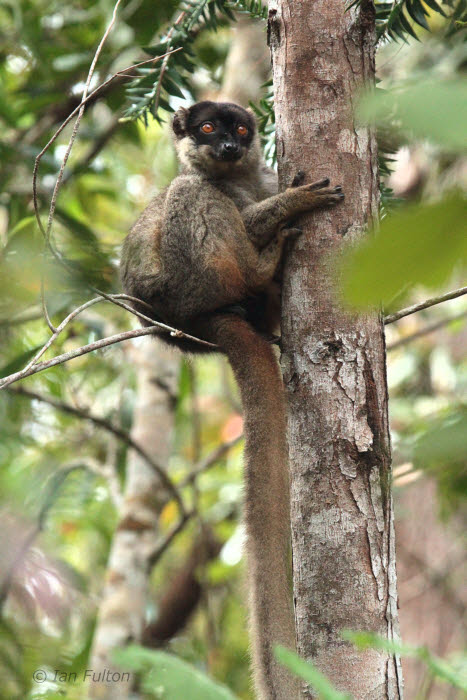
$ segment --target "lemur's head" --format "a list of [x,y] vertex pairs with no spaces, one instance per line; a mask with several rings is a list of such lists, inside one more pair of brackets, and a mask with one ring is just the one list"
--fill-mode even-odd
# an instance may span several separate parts
[[182,108],[177,111],[172,123],[178,155],[184,166],[222,173],[231,172],[246,164],[252,145],[256,143],[256,127],[255,120],[251,112],[235,104],[207,101],[203,101],[195,104],[188,109]]

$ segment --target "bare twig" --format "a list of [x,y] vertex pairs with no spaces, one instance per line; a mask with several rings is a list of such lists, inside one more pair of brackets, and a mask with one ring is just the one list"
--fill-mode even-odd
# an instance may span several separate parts
[[215,463],[243,439],[243,434],[229,441],[223,443],[217,447],[208,455],[197,464],[193,469],[179,484],[179,488],[182,488],[194,482],[199,475],[203,473],[216,464]]
[[[78,113],[59,171],[55,184],[50,204],[46,230],[45,231],[45,240],[48,245],[50,236],[56,204],[57,198],[67,161],[75,140],[85,107],[85,101],[98,59],[104,44],[115,22],[118,8],[122,0],[116,0],[111,19],[97,48],[91,64],[85,84]],[[41,302],[47,324],[54,334],[56,330],[50,320],[46,305],[43,272],[41,272]]]
[[45,403],[63,412],[91,422],[116,436],[120,440],[126,444],[141,456],[158,475],[162,483],[180,507],[181,512],[184,513],[185,511],[180,494],[172,481],[163,468],[155,462],[149,454],[132,438],[130,434],[106,420],[87,411],[50,397],[38,393],[21,386],[7,389],[12,393]]
[[106,145],[118,128],[119,124],[118,118],[114,118],[106,129],[98,135],[89,151],[80,162],[79,162],[63,177],[62,184],[64,184],[81,172],[85,170]]
[[151,309],[146,303],[128,295],[120,294],[108,295],[102,292],[102,296],[91,299],[75,309],[62,321],[53,334],[22,371],[25,372],[29,371],[63,331],[67,325],[83,311],[95,304],[104,301],[109,301],[124,308],[151,325],[178,337],[184,337],[209,347],[216,348],[216,346],[206,341],[194,337],[179,330],[157,321],[137,311],[130,306],[121,301],[122,299],[136,302]]
[[[154,115],[157,115],[159,104],[163,77],[166,70],[170,54],[167,54],[164,58],[162,63],[161,70],[157,87],[155,95],[153,111]],[[175,29],[178,25],[183,19],[186,13],[182,11],[173,25],[169,31],[167,35],[167,45],[170,49],[169,41]]]
[[123,500],[119,477],[114,465],[109,461],[104,462],[102,463],[98,460],[88,456],[82,461],[83,465],[87,470],[96,475],[101,477],[107,481],[110,497],[114,505],[117,512],[121,511]]
[[[62,256],[50,243],[50,233],[58,192],[63,175],[63,171],[76,135],[85,105],[117,77],[130,77],[126,71],[166,58],[170,54],[180,50],[181,47],[161,56],[142,61],[122,70],[117,72],[105,81],[88,95],[84,91],[81,101],[63,122],[36,157],[32,177],[32,186],[34,213],[40,230],[44,237],[47,248],[57,261],[67,269],[70,268]],[[38,200],[37,178],[40,162],[43,156],[55,141],[77,112],[78,116],[74,126],[72,135],[55,186],[49,210],[47,229],[44,229],[40,216]],[[48,326],[55,333],[55,328],[51,322],[46,307],[43,286],[41,282],[41,296],[43,312]]]
[[427,325],[419,330],[392,343],[386,346],[388,352],[410,343],[415,340],[448,325],[453,322],[463,319],[467,317],[467,311],[438,321],[432,324]]
[[384,317],[384,324],[386,325],[394,322],[405,316],[412,314],[435,305],[461,296],[467,294],[467,286],[466,286],[439,296],[431,298],[422,302],[403,309],[393,314],[390,314]]
[[[181,50],[181,47],[160,56],[145,60],[121,70],[115,73],[95,89],[84,99],[83,99],[62,123],[44,147],[36,157],[33,172],[32,184],[33,194],[33,201],[35,214],[38,225],[45,238],[46,232],[42,224],[38,205],[37,190],[37,177],[39,165],[42,158],[56,140],[61,133],[80,109],[96,97],[97,94],[103,90],[114,80],[118,77],[129,77],[126,72],[134,68],[164,59],[166,56]],[[55,253],[57,251],[52,251],[54,255],[60,263],[63,263],[63,259]]]
[[184,528],[187,523],[193,516],[195,511],[188,511],[190,512],[185,512],[178,522],[156,546],[148,558],[149,565],[152,567],[155,565],[174,539]]
[[0,390],[19,380],[37,373],[49,368],[66,362],[80,356],[122,341],[146,335],[158,334],[159,326],[154,325],[149,327],[123,332],[86,345],[69,352],[59,355],[48,361],[38,363],[26,370],[22,370],[7,376],[0,380]]

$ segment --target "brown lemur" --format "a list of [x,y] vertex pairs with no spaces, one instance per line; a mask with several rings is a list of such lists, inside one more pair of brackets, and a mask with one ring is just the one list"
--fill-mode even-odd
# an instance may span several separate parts
[[[214,344],[227,355],[240,388],[244,410],[245,454],[245,510],[254,674],[258,698],[262,700],[292,700],[298,696],[298,684],[274,658],[274,645],[295,646],[294,618],[288,577],[290,528],[285,409],[282,378],[270,338],[277,329],[280,311],[276,275],[286,239],[301,232],[290,223],[299,215],[318,207],[337,204],[344,198],[341,187],[329,187],[329,179],[304,185],[301,172],[289,188],[278,194],[277,176],[263,161],[253,115],[236,104],[205,101],[177,111],[172,124],[181,171],[168,188],[155,197],[137,221],[124,242],[120,273],[126,293],[151,305],[155,319]],[[189,352],[205,352],[210,349],[186,338],[161,335],[164,340]],[[146,305],[136,308],[148,316]]]

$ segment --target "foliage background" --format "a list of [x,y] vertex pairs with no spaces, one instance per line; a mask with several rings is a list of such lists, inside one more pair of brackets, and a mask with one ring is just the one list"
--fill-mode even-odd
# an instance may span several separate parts
[[[73,683],[32,684],[32,672],[38,668],[79,672],[86,668],[109,546],[117,520],[109,479],[102,476],[102,465],[111,465],[120,482],[124,480],[127,446],[102,428],[17,391],[17,387],[97,415],[128,432],[131,427],[135,396],[132,347],[126,342],[46,371],[11,387],[0,396],[1,590],[0,664],[4,698],[82,697],[82,688]],[[460,538],[466,494],[465,449],[465,384],[466,303],[460,298],[387,326],[388,368],[394,453],[402,632],[408,643],[429,645],[436,655],[459,655],[463,630],[462,549]],[[379,242],[345,273],[348,284],[347,299],[364,306],[382,298],[389,310],[462,285],[461,259],[465,254],[465,199],[453,211],[449,196],[466,185],[465,132],[458,105],[438,97],[438,83],[466,71],[465,3],[443,5],[445,18],[431,2],[403,5],[415,38],[383,41],[378,58],[381,87],[406,90],[422,77],[434,86],[429,102],[436,107],[427,128],[420,114],[421,91],[401,114],[390,91],[379,133],[381,148],[395,159],[394,172],[384,180],[400,199],[411,200],[425,217],[419,228],[403,210],[383,223],[383,234],[398,243],[388,251]],[[32,214],[31,177],[35,156],[79,100],[87,70],[113,10],[111,1],[0,0],[0,239],[0,319],[1,377],[19,369],[48,337],[39,302],[42,241]],[[117,82],[87,110],[60,193],[53,230],[53,244],[73,262],[73,275],[55,265],[46,267],[47,299],[52,318],[57,321],[90,296],[88,284],[118,292],[118,255],[123,236],[153,193],[166,185],[177,172],[163,109],[159,114],[163,122],[117,121],[129,108],[123,80]],[[197,503],[200,519],[190,523],[172,544],[152,574],[153,603],[147,617],[155,618],[161,597],[205,527],[220,544],[220,555],[196,571],[203,593],[190,623],[166,648],[225,684],[240,698],[250,698],[241,557],[241,446],[240,442],[184,492]],[[168,470],[180,482],[204,454],[242,434],[238,398],[229,369],[218,357],[183,363],[176,412],[176,441]],[[145,57],[140,47],[154,44],[178,8],[174,1],[131,0],[125,4],[100,57],[95,82]],[[218,92],[233,35],[227,19],[222,15],[216,32],[203,25],[191,41],[193,69],[179,89],[188,100]],[[135,320],[122,310],[104,303],[81,315],[53,346],[56,354],[137,325]],[[456,694],[417,659],[406,663],[409,698],[455,698]],[[45,215],[69,128],[42,160],[39,181],[40,206]],[[442,222],[449,216],[450,226],[430,238],[431,206],[438,206]],[[176,509],[169,503],[161,515],[161,527],[167,531],[176,521]],[[453,147],[448,138],[453,112],[464,129]],[[412,19],[407,7],[418,13],[420,4],[430,33]],[[36,535],[25,557],[20,547],[31,530]],[[380,104],[368,103],[366,115],[379,115]],[[434,324],[439,328],[410,341],[411,336]],[[392,194],[385,188],[384,209],[394,205]],[[413,249],[413,267],[406,267],[409,242]],[[166,96],[173,108],[183,97]],[[378,290],[369,274],[377,270]],[[260,108],[265,115],[270,105],[267,99]]]

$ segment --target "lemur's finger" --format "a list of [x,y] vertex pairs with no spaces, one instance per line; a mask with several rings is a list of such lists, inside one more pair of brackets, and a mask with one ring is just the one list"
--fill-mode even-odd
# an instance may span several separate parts
[[326,187],[330,184],[330,179],[328,178],[324,178],[320,180],[305,186],[310,191],[317,190]]
[[292,188],[297,187],[303,184],[305,178],[305,174],[303,170],[298,170],[292,181],[291,186]]

